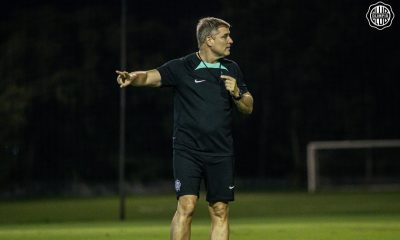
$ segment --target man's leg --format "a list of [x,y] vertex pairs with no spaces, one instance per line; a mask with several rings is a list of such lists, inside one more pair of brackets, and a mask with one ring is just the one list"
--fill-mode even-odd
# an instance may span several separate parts
[[211,219],[211,234],[210,239],[213,240],[228,240],[229,238],[229,225],[228,221],[229,213],[229,206],[227,202],[216,202],[212,203],[209,203],[209,211]]
[[171,224],[170,237],[171,240],[190,240],[191,230],[192,216],[193,216],[198,197],[195,195],[185,195],[180,197],[179,198],[177,208]]

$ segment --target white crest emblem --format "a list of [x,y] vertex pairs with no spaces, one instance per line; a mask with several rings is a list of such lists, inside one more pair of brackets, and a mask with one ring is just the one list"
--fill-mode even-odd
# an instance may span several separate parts
[[175,188],[176,192],[179,192],[181,187],[181,183],[180,180],[176,179],[178,180],[175,180]]
[[368,21],[370,26],[379,30],[381,30],[385,28],[390,27],[395,16],[390,5],[380,1],[376,3],[369,6],[368,13],[367,11],[366,17]]

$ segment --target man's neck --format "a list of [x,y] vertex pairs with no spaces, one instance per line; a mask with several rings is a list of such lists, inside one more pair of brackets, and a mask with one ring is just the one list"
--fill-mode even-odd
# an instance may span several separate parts
[[216,56],[208,49],[201,49],[198,51],[198,55],[202,61],[209,63],[216,63],[221,57]]

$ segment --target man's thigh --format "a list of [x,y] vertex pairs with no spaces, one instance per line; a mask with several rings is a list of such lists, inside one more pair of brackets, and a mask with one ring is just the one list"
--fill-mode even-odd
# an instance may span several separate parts
[[173,167],[175,183],[175,188],[177,199],[181,196],[186,195],[194,195],[199,196],[200,185],[203,177],[204,167],[202,161],[197,157],[191,153],[186,151],[178,150],[175,149],[173,152]]
[[205,172],[205,180],[207,191],[207,202],[225,202],[234,200],[234,187],[235,189],[234,180],[234,156],[224,156],[222,157],[209,157],[206,163]]

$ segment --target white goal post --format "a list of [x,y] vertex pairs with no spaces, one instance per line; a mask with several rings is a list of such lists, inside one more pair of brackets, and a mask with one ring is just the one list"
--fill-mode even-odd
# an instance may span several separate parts
[[400,139],[394,139],[392,140],[356,140],[334,141],[320,141],[310,142],[307,146],[307,168],[308,192],[312,193],[317,190],[318,180],[318,150],[337,149],[351,149],[374,148],[383,148],[400,147]]

